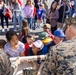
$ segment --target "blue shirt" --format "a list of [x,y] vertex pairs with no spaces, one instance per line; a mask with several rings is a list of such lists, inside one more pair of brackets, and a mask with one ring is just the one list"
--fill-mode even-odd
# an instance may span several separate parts
[[51,42],[49,42],[46,46],[45,44],[42,50],[42,55],[45,55],[47,52],[48,54],[48,52]]
[[37,11],[37,15],[38,19],[42,18],[42,15],[44,11],[43,9],[38,9]]

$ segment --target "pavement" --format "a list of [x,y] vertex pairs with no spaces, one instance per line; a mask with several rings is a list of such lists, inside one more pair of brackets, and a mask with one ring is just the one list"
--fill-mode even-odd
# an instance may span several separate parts
[[[4,26],[5,32],[2,32],[2,28],[0,23],[0,39],[2,39],[6,40],[6,39],[5,35],[7,31],[7,27],[5,22],[4,21]],[[33,33],[37,35],[38,33],[43,31],[43,29],[42,28],[38,28],[35,30],[30,30],[30,33]],[[13,24],[11,20],[9,20],[9,29],[12,30],[13,30]],[[19,25],[16,25],[16,27],[19,27]],[[19,34],[19,31],[16,32]]]

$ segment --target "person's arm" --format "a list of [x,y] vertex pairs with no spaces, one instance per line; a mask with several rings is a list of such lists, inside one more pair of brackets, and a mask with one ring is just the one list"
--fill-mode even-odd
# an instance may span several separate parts
[[24,52],[21,52],[21,56],[25,56]]
[[56,67],[56,57],[55,59],[56,55],[54,52],[55,48],[54,50],[54,47],[53,47],[48,50],[50,50],[47,56],[48,56],[46,61],[44,63],[43,68],[42,66],[40,75],[55,75]]
[[59,12],[56,10],[54,18],[53,16],[52,19],[53,19],[57,20],[59,17]]
[[14,69],[11,65],[11,63],[7,55],[2,51],[0,51],[0,75],[13,75]]

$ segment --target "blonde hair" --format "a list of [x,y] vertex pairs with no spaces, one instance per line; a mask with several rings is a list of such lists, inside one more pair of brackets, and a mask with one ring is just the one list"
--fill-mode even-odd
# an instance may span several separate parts
[[27,6],[29,1],[30,1],[30,6],[33,6],[33,4],[32,0],[27,0],[25,5]]

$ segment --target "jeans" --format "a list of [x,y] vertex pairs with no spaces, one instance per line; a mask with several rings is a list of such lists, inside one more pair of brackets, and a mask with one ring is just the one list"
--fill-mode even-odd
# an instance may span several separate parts
[[22,27],[22,17],[20,16],[15,16],[17,17],[13,16],[13,18],[14,30],[16,30],[16,24],[18,20],[19,28],[21,31]]
[[8,29],[8,17],[7,17],[3,15],[1,15],[1,25],[3,29],[4,27],[4,19],[5,19],[7,27]]
[[26,18],[28,22],[29,28],[32,29],[32,20],[34,19],[30,18]]

